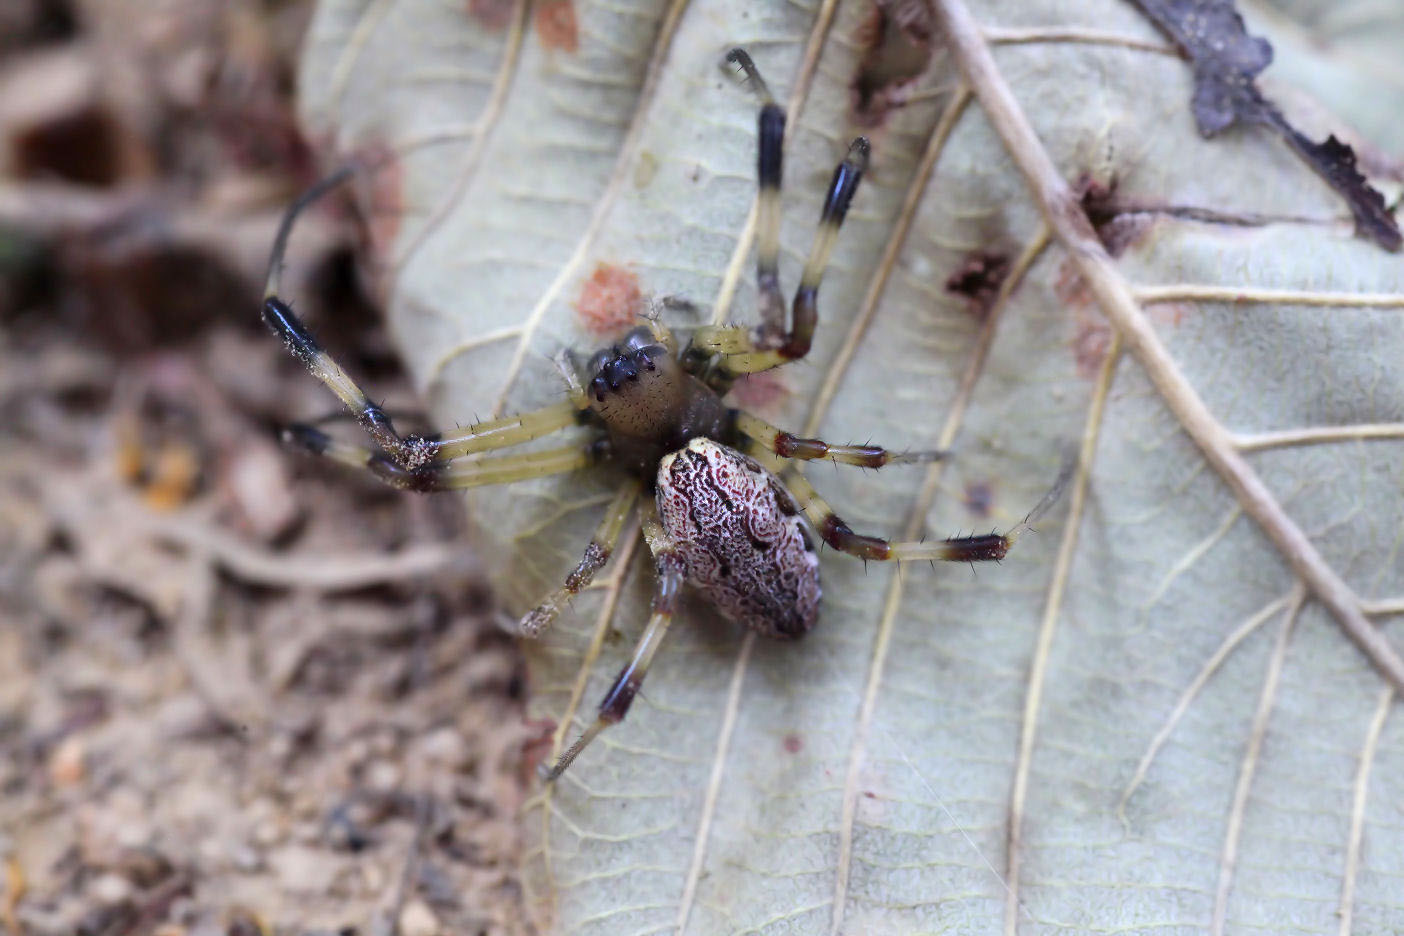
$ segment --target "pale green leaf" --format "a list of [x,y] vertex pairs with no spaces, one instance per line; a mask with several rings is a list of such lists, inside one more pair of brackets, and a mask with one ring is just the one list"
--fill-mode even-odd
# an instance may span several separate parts
[[[787,428],[903,449],[954,445],[949,465],[867,472],[816,464],[807,474],[856,530],[935,537],[1015,523],[1052,483],[1067,449],[1085,441],[1093,458],[1062,505],[998,567],[896,568],[825,555],[823,620],[797,645],[751,639],[692,601],[630,714],[524,810],[526,902],[543,932],[686,933],[1179,932],[1339,932],[1343,902],[1357,933],[1404,930],[1404,729],[1377,673],[1310,594],[1302,605],[1293,568],[1192,441],[1136,357],[1108,358],[1113,334],[1063,248],[1046,237],[1039,207],[979,104],[962,105],[959,72],[941,53],[873,136],[874,157],[821,294],[821,330],[809,361],[784,368],[758,412]],[[855,132],[849,106],[871,4],[576,2],[577,49],[537,29],[562,3],[325,2],[313,26],[302,75],[306,124],[340,158],[398,154],[359,189],[376,220],[378,273],[397,339],[434,412],[446,425],[560,399],[551,354],[596,345],[576,306],[599,263],[632,270],[647,295],[685,295],[726,320],[753,321],[754,101],[722,63],[730,46],[746,45],[790,109],[783,274],[794,284],[828,174]],[[1201,140],[1190,115],[1191,70],[1129,3],[1009,0],[974,4],[1004,76],[1064,179],[1111,185],[1123,203],[1173,209],[1121,219],[1116,275],[1162,299],[1143,308],[1191,388],[1230,432],[1261,437],[1247,455],[1275,502],[1371,611],[1400,611],[1403,598],[1404,261],[1352,236],[1346,206],[1273,137],[1247,129]],[[1399,171],[1403,25],[1391,1],[1283,2],[1245,15],[1280,51],[1264,85],[1317,136],[1332,130],[1370,152],[1373,172]],[[532,708],[570,739],[589,719],[645,620],[652,571],[636,547],[530,652]],[[471,503],[507,600],[519,611],[573,566],[614,485],[601,473],[479,492]],[[975,251],[1003,255],[1021,275],[988,320],[944,284]],[[1289,291],[1274,301],[1231,301],[1264,290]]]

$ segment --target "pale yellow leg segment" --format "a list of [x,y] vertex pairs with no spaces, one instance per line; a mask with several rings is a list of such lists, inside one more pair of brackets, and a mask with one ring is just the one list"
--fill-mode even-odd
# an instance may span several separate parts
[[595,440],[571,446],[521,454],[450,461],[430,461],[413,468],[407,467],[380,450],[338,441],[314,426],[296,425],[284,430],[284,441],[347,466],[370,471],[379,479],[396,488],[424,492],[461,489],[509,482],[567,472],[588,466],[599,460],[603,451],[603,442]]
[[619,492],[609,506],[576,568],[567,576],[563,585],[555,589],[520,620],[521,635],[530,638],[537,638],[549,628],[569,599],[580,592],[607,563],[617,544],[622,528],[642,489],[642,481],[630,480]]
[[713,325],[700,327],[694,332],[691,341],[692,347],[710,354],[734,355],[752,351],[757,347],[752,329],[744,326],[732,325]]
[[500,456],[449,464],[445,469],[435,472],[437,476],[435,489],[458,489],[507,483],[574,471],[595,464],[599,459],[598,445],[586,444],[544,450],[537,452]]
[[560,757],[552,768],[542,770],[544,782],[554,782],[603,730],[623,720],[642,683],[673,618],[684,579],[684,569],[656,518],[656,510],[645,502],[642,506],[645,535],[655,559],[657,580],[652,605],[652,614],[630,660],[621,670],[601,704],[596,719]]
[[440,433],[437,437],[426,440],[432,457],[437,460],[446,460],[462,456],[511,446],[528,441],[579,423],[581,409],[572,400],[525,413],[480,422],[461,429]]

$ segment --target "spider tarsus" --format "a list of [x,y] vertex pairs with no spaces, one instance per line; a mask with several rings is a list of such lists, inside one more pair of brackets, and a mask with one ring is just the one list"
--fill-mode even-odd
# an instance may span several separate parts
[[748,53],[743,48],[735,47],[727,53],[726,62],[740,66],[749,85],[763,103],[769,103],[773,100],[769,88]]
[[851,163],[860,171],[867,170],[871,149],[871,144],[867,137],[859,136],[850,143],[848,153],[845,161]]

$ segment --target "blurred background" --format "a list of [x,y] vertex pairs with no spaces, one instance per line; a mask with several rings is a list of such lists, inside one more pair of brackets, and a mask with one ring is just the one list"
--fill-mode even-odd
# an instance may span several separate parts
[[[292,74],[312,3],[245,0],[5,0],[0,5],[0,934],[376,934],[491,933],[519,931],[516,811],[550,727],[522,720],[523,673],[515,643],[492,623],[491,595],[466,541],[457,498],[406,496],[279,449],[277,426],[329,413],[335,402],[263,328],[257,311],[273,234],[284,207],[325,168],[297,128]],[[415,401],[359,280],[355,259],[365,230],[346,202],[333,198],[305,217],[293,236],[285,290],[332,352],[393,411],[414,411]]]

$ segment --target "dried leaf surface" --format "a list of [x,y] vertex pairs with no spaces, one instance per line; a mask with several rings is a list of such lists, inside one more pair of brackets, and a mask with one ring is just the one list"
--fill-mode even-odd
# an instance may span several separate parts
[[[1397,881],[1404,872],[1404,731],[1378,674],[1298,582],[1292,566],[1194,444],[1137,357],[1125,356],[1067,253],[1054,240],[1000,136],[940,56],[873,130],[874,160],[825,284],[815,353],[738,395],[772,421],[840,441],[873,439],[898,448],[954,444],[960,456],[947,466],[865,473],[817,465],[807,473],[856,529],[925,535],[1011,524],[1044,492],[1070,442],[1089,454],[1065,506],[999,568],[893,568],[826,555],[822,624],[796,646],[751,640],[694,603],[664,649],[633,712],[526,809],[528,908],[545,931],[593,933],[903,933],[923,931],[1338,932],[1342,905],[1361,932],[1404,926]],[[794,283],[828,172],[851,134],[852,86],[873,33],[871,5],[580,3],[566,17],[556,5],[326,3],[314,28],[303,73],[307,121],[343,154],[403,153],[365,187],[394,329],[421,384],[445,424],[558,399],[550,353],[600,342],[579,297],[601,266],[632,272],[645,295],[681,295],[745,321],[754,309],[748,217],[754,189],[754,104],[721,64],[731,45],[746,45],[791,109],[782,272]],[[1099,223],[1158,338],[1293,523],[1382,625],[1404,606],[1404,500],[1400,496],[1404,263],[1353,235],[1341,201],[1273,138],[1232,129],[1204,141],[1189,110],[1195,75],[1131,4],[1013,0],[976,6],[1002,73],[1062,177],[1138,208]],[[619,559],[532,655],[536,712],[573,736],[628,653],[644,618],[651,576],[637,549]],[[473,504],[511,599],[523,605],[570,569],[611,491],[594,475],[479,493]],[[1286,7],[1249,28],[1303,56]],[[1318,114],[1312,128],[1374,127],[1363,108],[1338,125]],[[1377,159],[1398,168],[1397,141],[1379,136]],[[969,279],[999,268],[1003,293]],[[1399,84],[1378,80],[1382,101],[1399,102]]]

